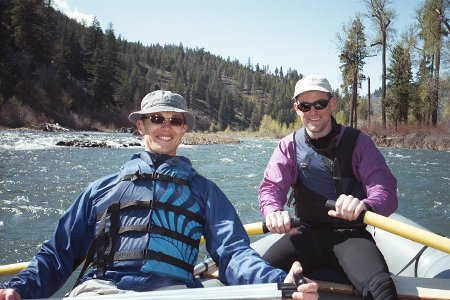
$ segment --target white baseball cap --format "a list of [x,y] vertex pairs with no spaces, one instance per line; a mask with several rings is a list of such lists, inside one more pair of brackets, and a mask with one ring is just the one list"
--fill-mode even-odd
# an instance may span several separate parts
[[307,91],[319,91],[332,93],[332,90],[330,85],[327,79],[324,77],[320,75],[309,75],[305,77],[304,77],[297,82],[295,86],[295,90],[293,98],[294,99],[300,94]]

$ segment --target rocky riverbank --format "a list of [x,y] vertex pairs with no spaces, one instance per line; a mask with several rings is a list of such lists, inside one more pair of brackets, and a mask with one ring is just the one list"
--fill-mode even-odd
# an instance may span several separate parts
[[239,144],[240,142],[241,141],[237,138],[232,137],[228,135],[222,134],[204,133],[200,133],[194,132],[196,133],[186,133],[182,140],[182,143],[186,145],[201,145],[224,144]]
[[[435,133],[418,131],[401,135],[394,135],[390,136],[373,133],[369,135],[378,147],[385,147],[429,150],[450,151],[450,134],[443,132],[437,132]],[[183,144],[192,145],[224,144],[236,144],[240,143],[239,136],[257,136],[257,134],[254,135],[250,134],[241,134],[237,133],[234,135],[222,133],[187,133],[183,140]]]
[[[368,133],[378,147],[386,147],[433,150],[446,151],[450,151],[450,134],[444,130],[426,131],[418,131],[401,134],[383,134],[373,131]],[[211,133],[191,132],[185,134],[182,143],[186,145],[201,145],[224,144],[238,144],[241,142],[240,138],[245,137],[253,137],[268,138],[260,136],[256,133],[243,132],[229,133]],[[57,144],[61,146],[78,147],[97,147],[108,148],[112,146],[106,141],[70,140],[68,141],[61,141]],[[59,128],[45,126],[47,128],[22,128],[16,129],[0,128],[4,130],[17,130],[60,131]],[[141,140],[137,137],[135,141],[122,145],[122,147],[130,147],[141,146]]]
[[[239,144],[241,140],[220,134],[202,133],[187,133],[182,140],[182,144],[187,145],[201,145],[224,144]],[[91,148],[95,147],[106,148],[112,148],[113,146],[107,141],[98,141],[86,140],[75,139],[71,140],[62,140],[56,143],[57,146],[80,147],[87,147]],[[121,145],[122,148],[142,146],[142,140],[138,139],[134,142],[128,142]]]
[[409,133],[405,135],[399,136],[400,135],[392,136],[385,136],[375,134],[370,136],[378,147],[383,147],[404,148],[413,149],[440,150],[438,151],[450,151],[450,135],[445,133],[437,134],[432,134],[421,132],[415,132],[413,133]]

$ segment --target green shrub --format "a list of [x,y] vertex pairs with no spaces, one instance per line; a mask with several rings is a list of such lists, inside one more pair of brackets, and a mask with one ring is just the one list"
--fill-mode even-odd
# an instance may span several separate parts
[[261,122],[258,132],[259,135],[266,137],[280,138],[285,136],[301,127],[302,123],[298,117],[293,124],[286,126],[286,124],[281,124],[274,120],[268,115],[264,115]]

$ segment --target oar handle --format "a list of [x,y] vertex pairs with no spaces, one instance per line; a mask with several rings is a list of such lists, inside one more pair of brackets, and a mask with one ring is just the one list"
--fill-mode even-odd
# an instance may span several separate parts
[[[293,217],[295,218],[291,218],[291,228],[299,227],[301,226],[301,222],[299,218],[297,217]],[[266,224],[266,222],[262,222],[262,230],[264,234],[269,232],[269,230]]]
[[[325,204],[325,207],[329,210],[335,210],[336,208],[336,201],[334,200],[327,200]],[[357,223],[363,223],[368,224],[364,222],[365,215],[367,211],[365,210],[361,212],[358,217],[354,222]]]
[[327,200],[325,206],[328,210],[335,210],[335,207],[336,201],[332,200]]

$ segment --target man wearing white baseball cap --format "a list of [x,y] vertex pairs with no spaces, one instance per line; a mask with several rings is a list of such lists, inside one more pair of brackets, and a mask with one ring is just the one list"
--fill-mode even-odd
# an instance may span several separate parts
[[296,83],[294,93],[293,99],[295,100],[297,96],[304,92],[311,91],[321,91],[323,92],[332,94],[332,90],[330,85],[327,79],[326,78],[319,75],[311,75],[303,78]]
[[[369,136],[358,130],[337,123],[331,113],[337,108],[337,100],[327,79],[319,75],[310,75],[299,80],[295,86],[293,100],[294,110],[303,123],[303,127],[280,140],[269,161],[259,188],[259,205],[269,231],[286,234],[279,242],[278,257],[272,257],[269,263],[285,270],[292,259],[301,261],[305,274],[314,279],[352,283],[364,299],[397,299],[396,289],[383,256],[359,217],[362,211],[369,210],[388,217],[397,209],[396,180],[388,167],[384,158]],[[301,219],[301,228],[291,228],[289,211],[284,210],[288,192],[292,186],[294,192],[287,205],[295,205],[295,215]],[[336,200],[336,209],[327,211],[325,204],[328,199]]]

